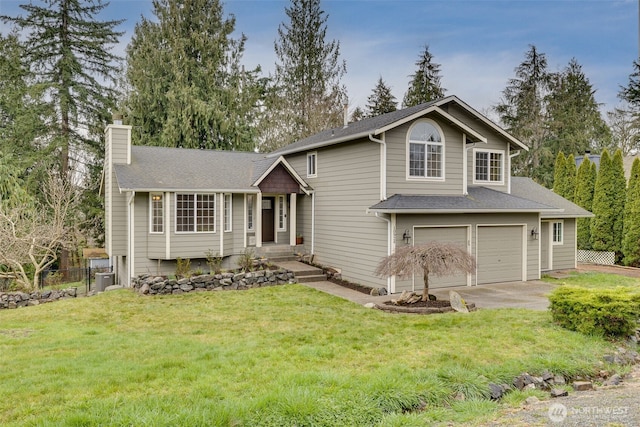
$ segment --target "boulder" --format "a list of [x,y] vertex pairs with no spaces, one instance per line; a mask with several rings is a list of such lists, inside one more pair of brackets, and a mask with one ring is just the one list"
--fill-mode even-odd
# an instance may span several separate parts
[[593,385],[591,381],[575,381],[572,383],[572,387],[577,391],[586,391],[591,390],[593,389]]

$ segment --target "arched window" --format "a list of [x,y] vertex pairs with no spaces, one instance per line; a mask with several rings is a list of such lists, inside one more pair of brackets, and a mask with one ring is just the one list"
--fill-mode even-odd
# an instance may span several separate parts
[[409,178],[419,178],[440,179],[444,179],[444,145],[442,135],[439,127],[430,121],[418,121],[409,129],[407,165]]

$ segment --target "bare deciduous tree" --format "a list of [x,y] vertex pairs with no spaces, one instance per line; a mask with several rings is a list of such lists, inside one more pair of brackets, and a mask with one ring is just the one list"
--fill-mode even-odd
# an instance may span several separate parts
[[475,259],[467,250],[460,246],[450,242],[433,241],[428,243],[414,246],[404,246],[397,248],[394,253],[382,259],[378,265],[375,274],[381,276],[398,276],[402,278],[410,278],[414,274],[422,273],[424,281],[424,287],[422,295],[422,301],[428,301],[429,285],[429,275],[444,276],[456,273],[472,273],[475,269]]
[[58,251],[65,246],[70,235],[67,225],[68,215],[75,200],[75,194],[68,181],[52,175],[43,185],[43,200],[39,202],[34,200],[24,203],[12,204],[8,202],[0,202],[0,261],[0,265],[4,267],[0,272],[0,278],[7,278],[15,280],[19,286],[28,291],[38,290],[41,272],[55,262]]

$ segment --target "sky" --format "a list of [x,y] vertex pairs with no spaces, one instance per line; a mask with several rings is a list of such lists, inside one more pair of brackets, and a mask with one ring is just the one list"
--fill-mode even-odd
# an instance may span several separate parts
[[[447,95],[455,95],[479,111],[489,115],[492,107],[499,103],[502,92],[531,44],[547,56],[549,72],[562,71],[573,57],[577,60],[595,90],[595,97],[603,112],[611,110],[620,103],[617,96],[621,86],[627,85],[639,52],[639,0],[407,0],[322,0],[321,7],[327,14],[327,40],[339,40],[341,57],[347,63],[347,73],[343,80],[348,92],[350,108],[364,107],[380,76],[400,103],[407,89],[410,77],[416,70],[416,61],[426,45],[441,68],[441,83]],[[274,48],[279,24],[289,21],[284,10],[290,1],[280,0],[225,0],[223,4],[225,15],[234,14],[236,21],[236,37],[243,33],[248,37],[242,63],[249,69],[260,65],[265,74],[274,71],[276,59]],[[141,15],[152,19],[152,4],[150,0],[111,0],[103,19],[127,19],[118,29],[126,33],[113,51],[123,56],[135,25]],[[22,12],[18,5],[30,0],[0,0],[0,13],[14,16]]]

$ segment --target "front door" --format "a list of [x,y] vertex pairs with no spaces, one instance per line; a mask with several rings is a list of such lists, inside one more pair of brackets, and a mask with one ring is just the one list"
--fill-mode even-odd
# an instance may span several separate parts
[[275,197],[264,197],[262,200],[262,242],[274,242],[274,227],[275,219],[274,215],[275,207]]

